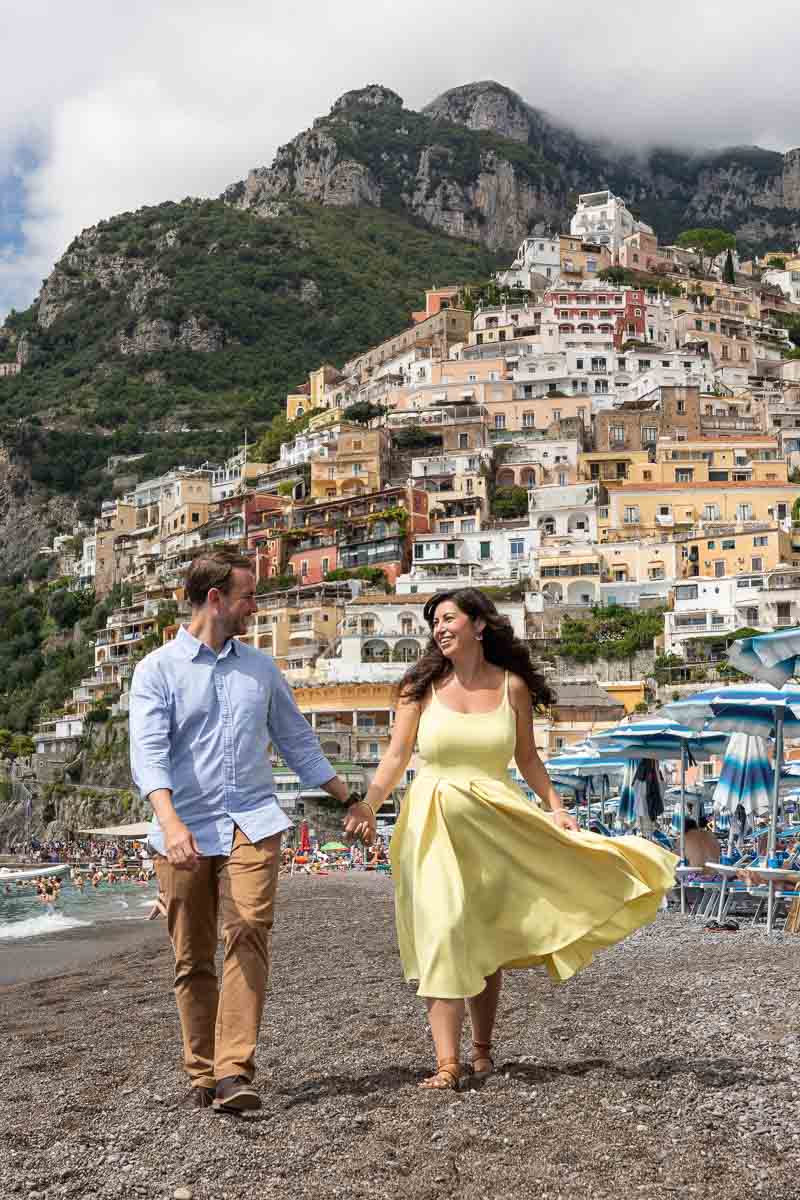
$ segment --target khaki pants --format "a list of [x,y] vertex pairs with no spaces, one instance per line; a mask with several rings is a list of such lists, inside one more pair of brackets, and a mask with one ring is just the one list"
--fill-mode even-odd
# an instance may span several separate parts
[[[230,856],[203,857],[193,870],[180,870],[170,865],[165,857],[155,856],[155,868],[167,911],[167,923],[176,959],[174,986],[183,1039],[184,1063],[194,1087],[214,1087],[216,1081],[231,1075],[253,1079],[255,1052],[268,978],[270,944],[280,852],[280,833],[254,844],[236,826]],[[219,921],[224,947],[221,993],[218,984],[215,961]]]

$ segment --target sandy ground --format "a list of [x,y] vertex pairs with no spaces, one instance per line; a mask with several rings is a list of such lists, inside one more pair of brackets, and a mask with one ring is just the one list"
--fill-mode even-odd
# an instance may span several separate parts
[[798,939],[752,931],[715,936],[671,913],[601,958],[579,976],[556,989],[541,972],[509,973],[498,1027],[497,1058],[503,1070],[476,1091],[423,1093],[415,1086],[433,1060],[422,1004],[401,977],[394,943],[391,882],[371,875],[286,880],[281,886],[272,983],[258,1056],[264,1111],[238,1119],[192,1109],[180,1068],[178,1024],[170,989],[172,962],[162,922],[104,945],[104,957],[53,977],[0,988],[0,1069],[4,1102],[0,1110],[0,1197],[172,1197],[181,1187],[198,1200],[274,1197],[466,1198],[480,1200],[511,1197],[666,1200],[677,1196],[796,1200],[800,1192]]

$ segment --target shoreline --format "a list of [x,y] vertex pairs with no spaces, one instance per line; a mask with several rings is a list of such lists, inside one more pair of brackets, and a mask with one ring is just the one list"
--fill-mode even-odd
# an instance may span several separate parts
[[242,1200],[291,1193],[300,1200],[481,1200],[515,1200],[519,1197],[672,1200],[677,1195],[749,1200],[757,1193],[783,1200],[796,1196],[800,1161],[795,1082],[800,1063],[800,1000],[795,987],[798,940],[750,928],[733,935],[706,934],[701,924],[666,912],[564,984],[552,985],[544,971],[508,971],[494,1047],[499,1073],[463,1092],[421,1093],[416,1084],[434,1065],[424,1004],[403,980],[396,944],[391,880],[361,873],[349,876],[307,877],[280,882],[270,984],[256,1057],[256,1083],[265,1108],[243,1118],[223,1117],[191,1107],[172,988],[173,958],[163,922],[95,926],[93,953],[81,959],[84,930],[60,938],[69,967],[60,972],[52,959],[39,979],[0,988],[0,1073],[6,1082],[0,1124],[5,1192],[102,1200],[125,1196],[164,1200],[186,1187],[194,1200]]
[[149,922],[143,918],[132,920],[104,920],[30,937],[0,941],[0,992],[31,982],[43,982],[70,975],[76,971],[124,955],[128,950],[146,946],[170,946],[164,920]]

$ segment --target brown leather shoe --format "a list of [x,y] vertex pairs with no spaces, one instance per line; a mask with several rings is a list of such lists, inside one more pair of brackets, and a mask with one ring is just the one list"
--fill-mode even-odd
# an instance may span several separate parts
[[261,1100],[256,1090],[250,1082],[244,1076],[229,1076],[217,1082],[213,1107],[217,1111],[227,1111],[238,1112],[261,1109]]

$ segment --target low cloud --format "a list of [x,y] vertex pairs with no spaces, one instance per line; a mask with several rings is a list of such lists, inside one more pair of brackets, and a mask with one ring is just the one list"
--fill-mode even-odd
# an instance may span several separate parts
[[640,147],[655,143],[701,148],[753,143],[780,150],[800,144],[797,10],[792,0],[675,2],[668,8],[647,9],[636,0],[622,0],[604,9],[580,0],[567,12],[552,0],[517,7],[509,21],[466,14],[463,4],[350,0],[289,6],[254,0],[142,0],[127,6],[81,0],[55,6],[47,0],[12,0],[17,10],[0,80],[0,180],[15,175],[23,204],[13,237],[0,221],[0,312],[28,304],[55,259],[79,230],[117,212],[188,195],[215,195],[253,166],[270,163],[276,148],[321,115],[343,91],[375,81],[394,88],[416,109],[448,87],[491,77],[517,90],[528,102],[581,132]]

